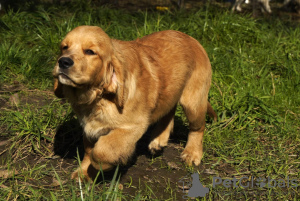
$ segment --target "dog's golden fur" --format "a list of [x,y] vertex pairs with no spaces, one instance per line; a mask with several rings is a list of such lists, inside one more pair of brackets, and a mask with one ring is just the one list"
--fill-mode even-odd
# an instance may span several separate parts
[[99,27],[89,26],[80,26],[71,31],[61,43],[61,55],[53,71],[54,79],[54,89],[56,96],[67,99],[71,104],[84,130],[84,138],[85,154],[80,168],[72,174],[72,178],[77,178],[79,169],[87,179],[93,178],[98,169],[108,170],[118,164],[125,164],[134,152],[136,143],[142,136],[150,125],[156,123],[149,148],[152,154],[167,145],[169,136],[173,129],[175,109],[178,102],[182,105],[188,120],[190,130],[187,143],[181,157],[188,165],[199,165],[203,154],[202,147],[203,134],[205,127],[205,114],[207,113],[215,119],[216,115],[208,101],[208,94],[211,82],[211,67],[209,59],[203,47],[193,38],[183,33],[176,31],[161,31],[133,41],[123,41],[112,39]]

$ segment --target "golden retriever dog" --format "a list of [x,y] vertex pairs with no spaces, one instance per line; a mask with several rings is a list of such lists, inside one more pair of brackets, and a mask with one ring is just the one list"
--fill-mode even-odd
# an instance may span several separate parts
[[93,180],[98,170],[108,171],[118,164],[126,164],[134,152],[137,141],[141,138],[151,124],[155,124],[149,146],[149,150],[153,153],[160,150],[167,145],[169,136],[173,129],[175,112],[178,102],[182,105],[189,123],[189,131],[187,143],[181,157],[188,165],[199,165],[203,154],[202,144],[205,125],[205,116],[207,112],[212,117],[216,119],[216,115],[208,101],[208,94],[210,87],[212,74],[210,61],[205,51],[198,41],[183,33],[171,30],[158,32],[133,41],[122,41],[110,38],[101,28],[94,26],[79,26],[67,34],[61,43],[61,54],[53,71],[54,81],[54,92],[57,97],[66,98],[70,103],[77,116],[84,131],[83,138],[85,153],[81,166],[72,174],[72,178],[82,177]]

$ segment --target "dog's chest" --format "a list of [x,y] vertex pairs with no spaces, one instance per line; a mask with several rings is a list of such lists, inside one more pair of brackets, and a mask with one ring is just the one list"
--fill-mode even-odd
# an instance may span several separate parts
[[81,123],[82,126],[85,134],[87,138],[91,139],[92,140],[97,140],[100,136],[107,135],[112,129],[109,125],[105,125],[100,122],[96,120],[88,121],[82,120]]
[[99,104],[94,106],[88,110],[81,110],[76,112],[81,125],[87,138],[91,139],[92,140],[97,140],[100,136],[107,135],[111,130],[115,129],[116,125],[118,125],[114,122],[118,119],[117,111],[113,109],[112,105],[110,104]]

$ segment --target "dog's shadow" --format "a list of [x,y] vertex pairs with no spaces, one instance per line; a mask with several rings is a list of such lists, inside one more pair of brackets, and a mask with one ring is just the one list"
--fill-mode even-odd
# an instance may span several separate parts
[[[83,135],[83,130],[80,125],[74,114],[70,113],[65,120],[57,129],[54,140],[54,153],[64,159],[71,159],[78,160],[78,159],[82,160],[84,155]],[[120,176],[125,175],[129,168],[136,164],[138,157],[143,155],[150,159],[163,155],[163,150],[155,155],[152,155],[148,149],[149,144],[151,139],[150,134],[155,125],[149,127],[147,131],[137,143],[135,153],[127,165],[119,167],[119,172]],[[184,124],[181,118],[175,116],[174,133],[170,137],[170,142],[178,144],[187,140],[188,128]],[[114,169],[105,173],[105,180],[111,180],[116,170]],[[103,179],[101,174],[97,181],[102,181]]]
[[57,128],[56,133],[54,139],[54,153],[62,158],[67,159],[74,159],[79,157],[81,161],[82,160],[84,155],[84,148],[83,144],[82,135],[83,131],[78,121],[75,117],[73,113],[70,113],[66,118],[64,122]]

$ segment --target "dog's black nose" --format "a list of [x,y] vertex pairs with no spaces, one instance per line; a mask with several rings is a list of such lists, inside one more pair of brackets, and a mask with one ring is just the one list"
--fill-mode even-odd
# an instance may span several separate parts
[[59,66],[60,68],[65,69],[69,68],[69,67],[73,66],[74,62],[73,60],[68,57],[62,57],[58,60]]

